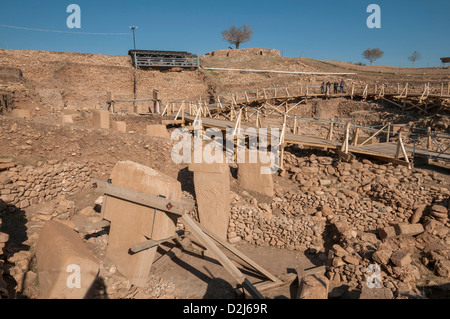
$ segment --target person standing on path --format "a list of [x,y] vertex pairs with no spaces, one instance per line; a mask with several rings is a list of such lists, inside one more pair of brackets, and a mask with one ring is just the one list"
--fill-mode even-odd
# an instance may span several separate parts
[[344,79],[341,79],[340,86],[340,93],[345,93],[344,88],[345,87],[345,83]]

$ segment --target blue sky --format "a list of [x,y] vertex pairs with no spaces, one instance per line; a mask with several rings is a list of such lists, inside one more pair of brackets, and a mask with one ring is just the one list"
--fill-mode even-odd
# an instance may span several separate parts
[[[323,60],[334,60],[369,63],[360,56],[365,49],[378,47],[386,53],[375,65],[412,66],[407,58],[416,49],[424,57],[416,63],[417,67],[435,66],[440,65],[439,57],[450,56],[450,0],[430,0],[426,1],[410,0],[332,0],[280,0],[276,1],[260,0],[229,0],[225,1],[209,0],[134,1],[114,0],[104,1],[82,0],[26,1],[20,0],[12,1],[0,0],[0,25],[4,25],[73,32],[102,33],[129,33],[129,35],[95,35],[60,33],[15,29],[0,27],[0,48],[80,52],[116,55],[126,55],[133,44],[129,26],[136,25],[136,45],[138,49],[171,50],[187,51],[198,54],[220,49],[225,49],[230,45],[221,39],[221,31],[232,24],[239,26],[245,23],[253,28],[254,33],[250,43],[241,44],[241,48],[258,47],[279,49],[284,56],[295,57],[303,56]],[[67,6],[72,3],[81,6],[81,29],[69,29],[65,23],[69,15],[66,11]],[[369,29],[365,23],[369,15],[366,11],[367,6],[372,3],[381,6],[381,29]]]

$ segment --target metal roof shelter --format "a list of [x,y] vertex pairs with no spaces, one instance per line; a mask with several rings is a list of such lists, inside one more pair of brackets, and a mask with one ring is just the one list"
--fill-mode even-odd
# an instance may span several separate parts
[[199,57],[195,55],[188,52],[178,51],[169,51],[147,50],[129,50],[128,54],[131,56],[135,68],[140,67],[164,67],[162,68],[171,67],[199,68]]

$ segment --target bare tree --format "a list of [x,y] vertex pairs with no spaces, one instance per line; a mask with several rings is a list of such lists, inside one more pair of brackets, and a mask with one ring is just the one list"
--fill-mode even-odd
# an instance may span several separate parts
[[363,58],[367,59],[370,61],[370,65],[372,65],[374,61],[378,59],[383,57],[384,54],[385,53],[378,48],[375,48],[373,49],[366,49],[362,54]]
[[225,40],[231,44],[235,45],[238,50],[241,43],[248,42],[251,38],[253,32],[251,28],[245,24],[241,27],[236,28],[233,24],[227,29],[223,31],[222,30],[222,34],[223,40]]
[[420,53],[416,51],[414,51],[412,55],[408,57],[408,60],[412,62],[413,64],[412,66],[414,67],[416,61],[421,59],[422,57]]

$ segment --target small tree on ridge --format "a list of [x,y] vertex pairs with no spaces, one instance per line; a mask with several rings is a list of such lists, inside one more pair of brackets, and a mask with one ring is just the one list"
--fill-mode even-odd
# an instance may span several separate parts
[[372,65],[374,61],[378,59],[383,57],[384,54],[385,53],[378,48],[375,48],[373,49],[366,49],[362,54],[363,58],[367,59],[370,61],[370,65]]
[[227,29],[222,31],[222,39],[236,46],[236,49],[239,49],[239,45],[242,43],[248,42],[251,38],[253,31],[250,27],[245,24],[241,27],[236,28],[233,24]]

